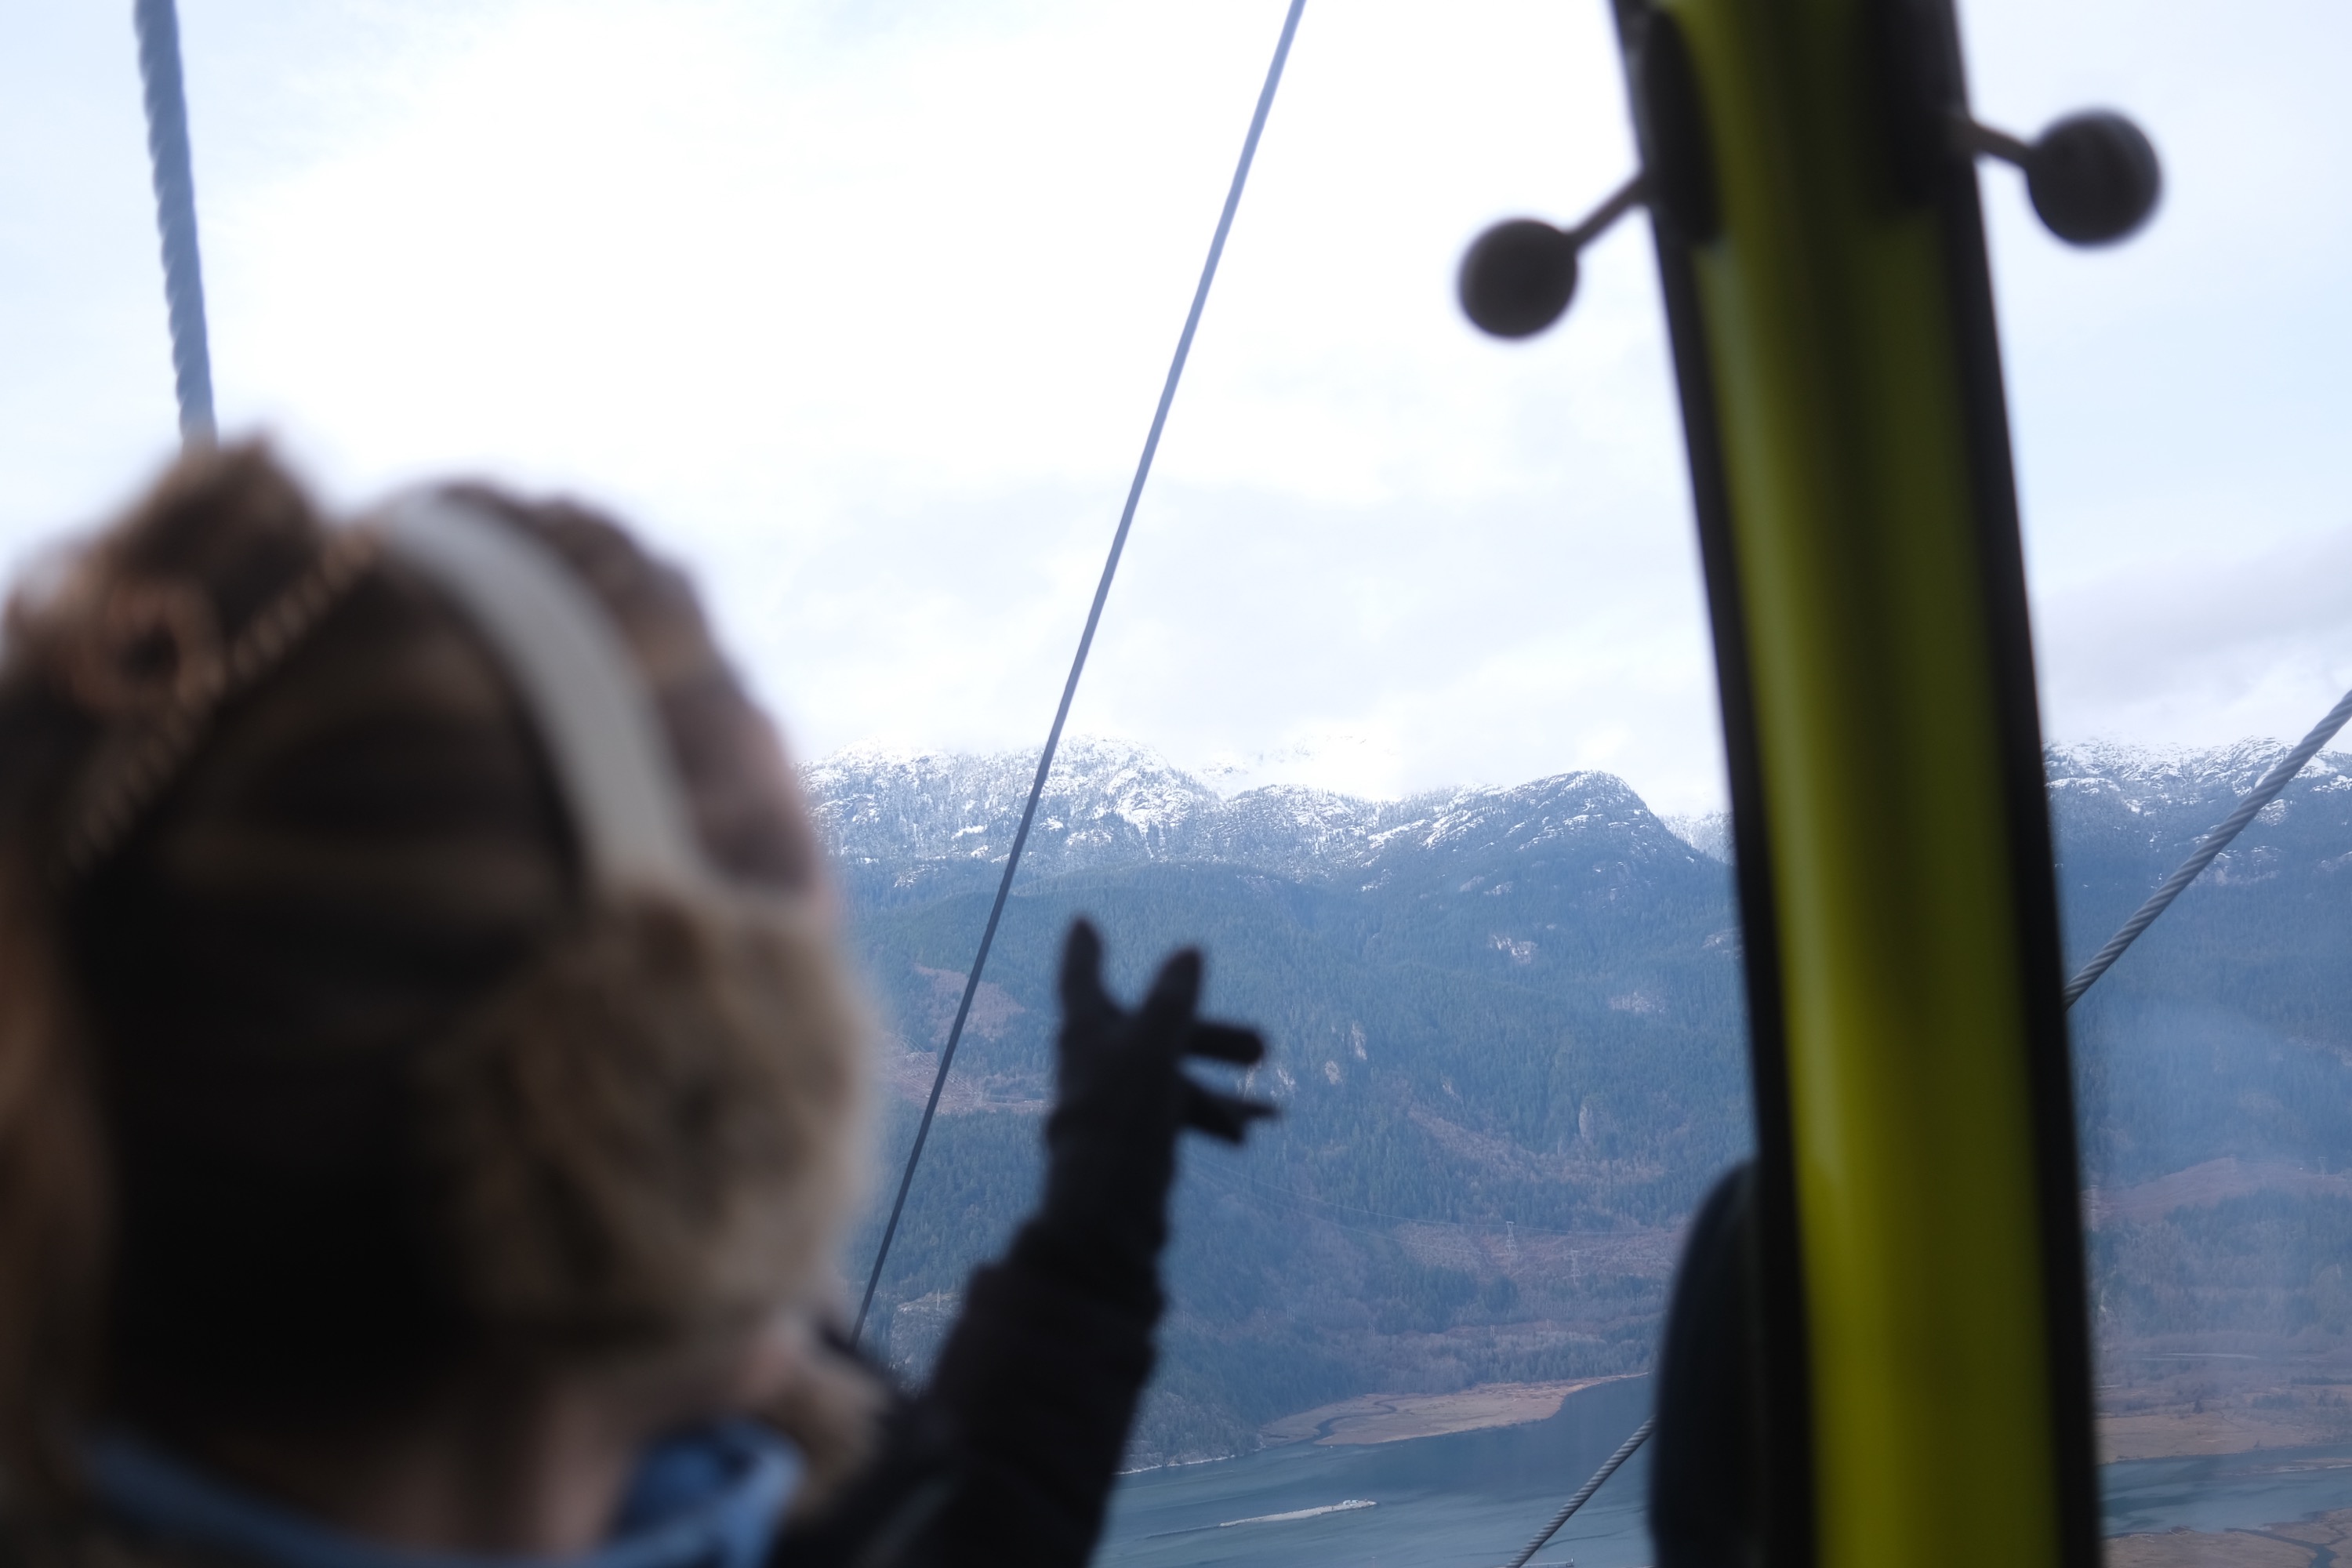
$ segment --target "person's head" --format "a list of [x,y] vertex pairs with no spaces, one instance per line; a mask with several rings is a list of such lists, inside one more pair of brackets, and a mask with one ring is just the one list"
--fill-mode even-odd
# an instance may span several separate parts
[[247,446],[188,456],[121,521],[34,577],[10,605],[0,667],[0,1466],[17,1498],[69,1483],[76,1444],[110,1422],[189,1442],[217,1432],[298,1435],[393,1419],[463,1379],[593,1372],[671,1386],[680,1404],[728,1398],[731,1365],[825,1291],[830,1254],[862,1170],[862,1027],[823,917],[820,855],[775,736],[719,655],[688,584],[609,522],[571,505],[525,505],[480,489],[448,495],[558,563],[616,629],[648,697],[709,881],[690,888],[616,886],[598,872],[568,767],[480,615],[365,528],[331,525],[263,448]]

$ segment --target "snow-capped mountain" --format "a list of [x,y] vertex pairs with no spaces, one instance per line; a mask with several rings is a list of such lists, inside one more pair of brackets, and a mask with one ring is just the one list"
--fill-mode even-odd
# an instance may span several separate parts
[[[1034,754],[910,752],[859,747],[803,768],[802,782],[829,850],[846,862],[896,866],[918,861],[959,860],[1002,864],[1034,778]],[[1185,858],[1202,822],[1221,813],[1223,805],[1215,793],[1145,748],[1073,736],[1061,748],[1024,854],[1027,863],[1057,870],[1143,859]]]
[[[1503,787],[1462,788],[1382,801],[1287,785],[1265,786],[1228,798],[1148,748],[1128,742],[1073,736],[1055,760],[1024,858],[1037,875],[1153,862],[1219,862],[1307,879],[1351,878],[1368,886],[1417,874],[1500,880],[1506,860],[1526,865],[1566,858],[1594,868],[1728,858],[1727,821],[1721,814],[1664,821],[1614,775],[1586,771]],[[1030,753],[969,754],[855,749],[803,768],[803,780],[828,847],[845,863],[875,870],[1003,865],[1035,765]],[[2045,756],[2063,859],[2130,881],[2133,863],[2174,860],[2225,815],[2287,749],[2282,742],[2252,741],[2204,751],[2152,751],[2099,742],[2051,746]],[[2315,758],[2232,852],[2242,864],[2258,849],[2326,860],[2352,854],[2352,754]]]
[[[1269,1416],[1423,1380],[1511,1381],[1633,1372],[1662,1302],[1673,1227],[1749,1140],[1740,935],[1717,818],[1664,823],[1622,780],[1596,772],[1382,801],[1279,785],[1228,796],[1141,746],[1073,738],[1048,782],[1018,891],[1005,912],[877,1308],[883,1351],[909,1367],[937,1338],[942,1306],[1036,1191],[1036,1118],[1050,1098],[1058,945],[1073,918],[1097,921],[1130,989],[1171,946],[1197,942],[1210,956],[1215,1009],[1266,1029],[1274,1052],[1255,1087],[1284,1102],[1284,1119],[1253,1139],[1245,1183],[1204,1161],[1181,1195],[1165,1352],[1172,1378],[1144,1415],[1137,1461],[1244,1450]],[[2117,1191],[2226,1160],[2342,1171],[2352,1127],[2352,756],[2317,761],[2071,1015],[2084,1164],[2094,1184]],[[892,1163],[910,1142],[1032,776],[1034,756],[856,752],[803,769],[806,791],[835,857],[851,942],[884,1021]],[[2253,743],[2195,754],[2070,745],[2047,755],[2067,946],[2076,963],[2097,946],[2284,750]],[[1641,1269],[1601,1273],[1564,1254],[1465,1245],[1501,1236],[1607,1237],[1651,1249]],[[2137,1333],[2172,1332],[2153,1289]],[[855,1254],[879,1239],[877,1212]]]
[[[1153,861],[1215,861],[1303,878],[1362,873],[1388,879],[1434,855],[1457,867],[1499,856],[1602,858],[1637,865],[1662,858],[1687,864],[1701,858],[1617,777],[1592,772],[1568,773],[1506,788],[1464,788],[1384,802],[1286,785],[1264,786],[1227,799],[1144,746],[1075,736],[1062,747],[1040,805],[1024,861],[1041,874]],[[803,768],[803,783],[829,847],[844,862],[877,868],[948,861],[1000,865],[1009,849],[1034,770],[1029,754],[907,753],[859,748]]]
[[[2246,741],[2221,748],[2147,750],[2103,742],[2053,746],[2045,751],[2045,767],[2054,802],[2093,802],[2154,824],[2184,810],[2220,820],[2291,748],[2277,741]],[[2352,754],[2322,752],[2305,766],[2280,799],[2291,808],[2297,799],[2352,795]]]
[[[2110,744],[2052,746],[2045,756],[2062,876],[2071,897],[2094,883],[2144,892],[2231,811],[2289,749],[2282,742],[2252,741],[2203,751],[2147,751]],[[2294,871],[2328,875],[2352,867],[2352,755],[2336,752],[2315,757],[2200,879],[2200,889]]]

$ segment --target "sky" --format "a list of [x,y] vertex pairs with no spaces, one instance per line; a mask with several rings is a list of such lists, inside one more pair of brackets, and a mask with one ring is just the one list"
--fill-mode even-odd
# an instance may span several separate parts
[[[1282,16],[1283,0],[181,0],[216,398],[227,433],[266,433],[338,509],[420,478],[462,472],[606,505],[694,572],[744,669],[806,758],[846,746],[1032,750],[1043,738]],[[1573,219],[1632,171],[1623,100],[1602,0],[1311,0],[1071,724],[1141,742],[1230,788],[1278,779],[1376,795],[1601,767],[1674,813],[1719,805],[1722,766],[1685,473],[1647,237],[1631,221],[1594,247],[1570,316],[1532,343],[1499,345],[1467,328],[1451,297],[1461,247],[1500,216]],[[2147,127],[2166,163],[2166,198],[2149,230],[2120,248],[2071,251],[2040,230],[2010,169],[1985,174],[2049,734],[2172,748],[2299,735],[2352,680],[2352,510],[2341,477],[2352,391],[2346,171],[2352,166],[2352,12],[2326,0],[1961,0],[1979,113],[2024,134],[2078,107],[2121,107]],[[170,458],[177,435],[128,1],[21,0],[0,9],[0,571],[120,507]]]

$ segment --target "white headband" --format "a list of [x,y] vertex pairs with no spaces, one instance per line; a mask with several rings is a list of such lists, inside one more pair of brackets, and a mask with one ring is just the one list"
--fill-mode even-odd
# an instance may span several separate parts
[[388,554],[433,581],[463,611],[493,648],[548,751],[597,885],[694,889],[710,881],[648,686],[606,609],[550,548],[474,503],[437,492],[420,491],[400,497],[384,510],[381,535]]

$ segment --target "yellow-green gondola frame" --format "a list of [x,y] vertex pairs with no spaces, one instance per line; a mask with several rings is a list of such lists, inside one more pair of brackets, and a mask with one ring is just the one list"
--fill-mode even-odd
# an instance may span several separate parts
[[1726,722],[1755,1057],[1765,1276],[1767,1558],[1835,1567],[2092,1565],[2099,1552],[2076,1169],[2053,880],[2013,477],[1974,167],[1943,133],[1962,103],[1956,23],[1941,0],[1616,0],[1644,154],[1707,577]]

